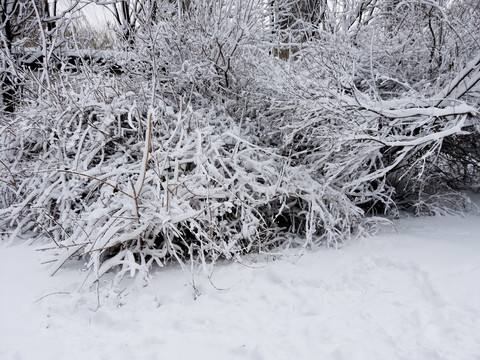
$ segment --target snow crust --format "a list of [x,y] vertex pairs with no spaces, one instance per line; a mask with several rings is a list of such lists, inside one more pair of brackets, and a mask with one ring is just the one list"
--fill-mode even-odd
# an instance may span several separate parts
[[34,248],[21,245],[0,248],[0,360],[99,359],[336,359],[455,359],[480,359],[480,216],[470,215],[465,217],[406,218],[395,222],[393,228],[385,228],[375,237],[351,241],[341,248],[288,253],[282,256],[252,256],[239,263],[217,264],[209,280],[204,274],[192,274],[177,267],[161,268],[146,281],[138,277],[116,289],[103,285],[98,292],[78,292],[84,277],[80,264],[71,264],[50,278],[47,266],[40,264]]

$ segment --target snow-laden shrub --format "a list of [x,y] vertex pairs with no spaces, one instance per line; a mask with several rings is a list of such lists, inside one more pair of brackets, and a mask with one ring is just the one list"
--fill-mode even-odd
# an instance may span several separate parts
[[[126,272],[145,271],[154,263],[161,266],[171,260],[182,262],[193,259],[202,261],[236,257],[252,251],[265,251],[275,246],[301,243],[308,245],[341,241],[344,237],[362,230],[361,210],[351,205],[345,195],[320,179],[307,167],[277,153],[277,149],[257,146],[241,135],[241,127],[231,118],[214,108],[194,110],[189,103],[180,103],[178,109],[165,104],[151,109],[145,118],[133,118],[133,110],[126,107],[132,94],[121,96],[112,93],[109,106],[98,103],[95,96],[79,105],[85,110],[59,114],[54,110],[34,108],[31,114],[40,114],[52,120],[32,126],[34,119],[26,119],[19,125],[22,130],[31,129],[28,135],[29,143],[21,143],[22,155],[14,154],[27,163],[35,156],[37,168],[31,170],[22,180],[24,190],[17,193],[23,200],[11,206],[2,214],[24,232],[30,229],[48,237],[56,265],[52,272],[73,256],[87,256],[94,280],[114,267],[121,266],[120,277]],[[303,239],[295,239],[287,234],[301,234]],[[71,93],[64,97],[66,102],[75,95]]]
[[[470,188],[479,181],[475,141],[478,137],[478,99],[474,94],[478,88],[480,55],[465,61],[455,78],[420,90],[411,89],[395,94],[386,94],[372,84],[369,91],[363,91],[356,86],[358,77],[363,71],[356,72],[356,68],[345,69],[345,61],[351,61],[352,65],[361,60],[343,48],[329,53],[324,49],[337,43],[335,38],[332,45],[322,38],[317,44],[313,42],[298,50],[295,61],[275,65],[278,75],[272,83],[267,76],[259,79],[263,93],[261,109],[266,121],[260,122],[265,128],[257,133],[274,135],[260,135],[264,142],[273,137],[283,154],[287,154],[298,164],[303,164],[315,173],[315,178],[324,180],[345,194],[353,206],[357,206],[369,213],[383,213],[397,215],[399,210],[415,210],[416,214],[441,213],[440,208],[462,210],[467,200],[455,190]],[[260,68],[264,74],[272,65],[265,62]]]
[[[357,31],[354,44],[349,36],[335,36],[319,29],[305,43],[281,44],[293,52],[286,58],[278,54],[278,38],[266,24],[264,2],[249,1],[240,6],[233,1],[190,2],[192,12],[180,12],[168,2],[163,4],[155,23],[137,28],[126,49],[101,53],[101,61],[84,61],[78,69],[45,69],[36,74],[25,73],[26,90],[32,94],[17,112],[1,121],[1,171],[0,224],[12,239],[21,234],[43,241],[42,248],[50,254],[53,274],[70,258],[85,257],[92,282],[114,268],[120,280],[125,274],[146,273],[151,266],[174,262],[204,265],[219,258],[237,259],[244,254],[291,246],[333,245],[373,230],[378,220],[365,214],[398,214],[399,209],[413,209],[418,213],[440,213],[445,206],[458,205],[437,169],[451,169],[457,158],[470,159],[475,147],[469,145],[466,156],[458,145],[468,128],[474,140],[478,134],[478,56],[461,62],[434,85],[423,81],[414,67],[406,73],[383,62],[384,48],[362,54],[362,42],[380,26],[373,20]],[[415,41],[410,51],[428,55]],[[479,174],[470,167],[470,180]]]

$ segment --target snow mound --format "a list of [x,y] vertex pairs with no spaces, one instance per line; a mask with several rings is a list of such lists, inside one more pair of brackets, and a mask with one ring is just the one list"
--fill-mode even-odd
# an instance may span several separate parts
[[464,217],[407,218],[394,222],[394,228],[385,229],[375,237],[352,241],[338,250],[323,248],[301,254],[292,252],[279,257],[251,257],[242,263],[217,264],[210,277],[200,274],[192,274],[177,267],[168,267],[155,272],[146,280],[138,278],[120,288],[100,287],[99,292],[78,292],[84,274],[72,267],[63,269],[54,277],[48,277],[48,269],[38,263],[34,249],[22,245],[0,249],[0,319],[0,358],[5,360],[92,359],[343,359],[479,359],[480,353],[480,317],[480,216],[471,215]]

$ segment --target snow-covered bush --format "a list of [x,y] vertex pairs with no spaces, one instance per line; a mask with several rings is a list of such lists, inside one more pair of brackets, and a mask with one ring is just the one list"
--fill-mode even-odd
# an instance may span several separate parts
[[[204,265],[219,258],[236,259],[244,254],[291,246],[335,245],[350,237],[369,233],[379,220],[366,214],[398,214],[399,209],[413,209],[418,213],[438,213],[447,206],[459,203],[448,196],[460,183],[472,185],[478,180],[478,125],[479,47],[469,42],[456,48],[461,55],[451,67],[452,43],[444,42],[441,54],[434,53],[433,72],[417,65],[433,54],[423,46],[439,22],[436,6],[418,21],[398,22],[397,15],[387,18],[381,7],[361,9],[369,18],[332,10],[318,24],[301,11],[279,28],[274,22],[282,18],[262,1],[191,1],[183,8],[168,2],[157,3],[155,21],[141,22],[125,39],[128,45],[104,52],[82,50],[78,64],[23,72],[24,92],[29,94],[15,112],[4,117],[0,125],[1,227],[13,239],[21,234],[43,241],[42,248],[50,254],[53,274],[70,258],[85,257],[92,282],[111,269],[117,269],[117,280],[126,274],[146,273],[153,264],[162,266],[171,261]],[[42,52],[58,60],[75,46],[58,49],[52,46]],[[412,27],[421,27],[433,30],[407,44]],[[381,37],[384,47],[373,47],[372,33]],[[400,64],[391,55],[393,50],[402,55]],[[470,60],[464,47],[475,50]],[[400,52],[398,44],[405,44],[405,53]],[[284,37],[290,30],[296,36]]]

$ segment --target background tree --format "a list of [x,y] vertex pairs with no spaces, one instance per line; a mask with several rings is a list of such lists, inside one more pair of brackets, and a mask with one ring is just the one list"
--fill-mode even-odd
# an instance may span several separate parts
[[57,0],[50,3],[46,0],[34,0],[30,1],[10,0],[1,0],[0,5],[0,34],[3,45],[1,52],[2,58],[2,67],[1,71],[2,85],[3,110],[8,113],[13,113],[15,109],[16,95],[19,86],[18,67],[18,60],[28,55],[29,49],[41,48],[46,46],[46,41],[51,42],[52,32],[55,27],[57,7]]

